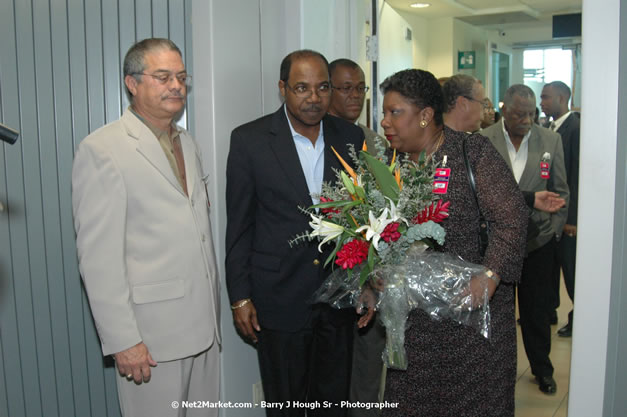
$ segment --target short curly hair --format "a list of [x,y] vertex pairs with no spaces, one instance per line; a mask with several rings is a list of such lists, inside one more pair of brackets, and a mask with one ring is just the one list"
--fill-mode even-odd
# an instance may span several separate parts
[[444,100],[441,86],[433,74],[427,71],[416,69],[408,69],[397,72],[387,78],[380,84],[380,89],[383,94],[394,91],[400,94],[413,104],[422,109],[430,106],[434,112],[434,120],[437,126],[443,125],[443,118]]
[[458,97],[473,97],[473,89],[479,81],[477,78],[464,74],[456,74],[448,79],[442,86],[445,103],[445,112],[449,112],[454,108]]

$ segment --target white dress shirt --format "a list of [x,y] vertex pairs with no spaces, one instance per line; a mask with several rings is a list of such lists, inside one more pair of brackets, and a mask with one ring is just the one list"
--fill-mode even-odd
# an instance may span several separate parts
[[312,195],[312,201],[314,205],[320,202],[318,197],[321,193],[324,171],[324,147],[325,149],[323,130],[323,124],[322,120],[320,121],[319,134],[317,139],[315,145],[306,137],[294,130],[284,104],[284,109],[293,138],[306,181],[310,195]]
[[531,130],[524,136],[519,148],[517,151],[512,143],[503,121],[501,122],[506,145],[512,168],[513,173],[517,182],[519,182],[526,165],[528,157],[528,142],[531,134]]

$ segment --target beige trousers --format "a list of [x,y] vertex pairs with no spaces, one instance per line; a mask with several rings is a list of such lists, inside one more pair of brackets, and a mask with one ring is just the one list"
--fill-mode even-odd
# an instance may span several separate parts
[[[165,362],[159,362],[157,366],[151,369],[151,380],[147,383],[137,384],[118,374],[116,379],[121,410],[123,417],[217,417],[219,409],[216,407],[219,400],[220,372],[219,345],[215,342],[209,349],[196,355],[178,360]],[[211,407],[208,403],[214,403],[215,407]],[[187,407],[185,402],[193,404]]]

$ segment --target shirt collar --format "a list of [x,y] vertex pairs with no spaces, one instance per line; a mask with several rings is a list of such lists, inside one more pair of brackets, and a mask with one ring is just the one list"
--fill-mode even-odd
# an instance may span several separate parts
[[152,133],[158,138],[163,134],[169,137],[174,137],[180,133],[181,129],[173,120],[171,124],[172,130],[172,134],[164,130],[157,127],[151,123],[146,120],[145,118],[138,114],[135,110],[131,105],[129,109],[133,115],[134,115],[151,130]]
[[571,113],[571,111],[569,111],[557,119],[553,121],[555,127],[554,128],[555,131],[557,131],[568,117]]

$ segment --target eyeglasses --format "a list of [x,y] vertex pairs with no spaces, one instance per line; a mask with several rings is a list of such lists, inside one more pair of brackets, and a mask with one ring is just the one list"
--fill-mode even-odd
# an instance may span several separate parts
[[176,74],[168,72],[160,72],[156,74],[150,74],[138,72],[139,73],[133,73],[130,75],[144,75],[149,76],[156,80],[161,84],[166,85],[175,78],[176,78],[178,82],[187,86],[191,86],[192,78],[191,74],[184,73],[180,73]]
[[369,91],[369,87],[364,85],[360,85],[356,86],[348,86],[338,87],[332,86],[332,88],[340,92],[341,94],[348,95],[354,90],[359,94],[364,94]]
[[471,101],[474,101],[482,105],[483,109],[486,110],[490,108],[491,106],[487,103],[486,103],[482,100],[478,100],[474,98],[467,96],[462,96],[465,98]]
[[293,92],[297,97],[302,98],[308,98],[312,96],[314,90],[319,97],[325,97],[329,96],[331,89],[329,83],[323,83],[318,86],[314,88],[311,88],[305,84],[298,84],[294,87],[290,86],[286,81],[285,86]]

